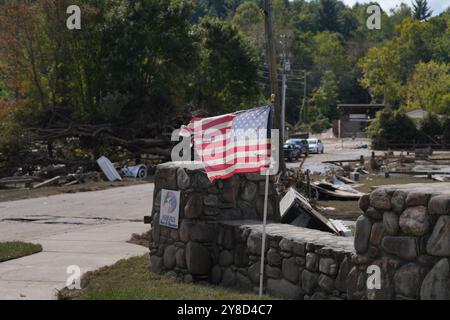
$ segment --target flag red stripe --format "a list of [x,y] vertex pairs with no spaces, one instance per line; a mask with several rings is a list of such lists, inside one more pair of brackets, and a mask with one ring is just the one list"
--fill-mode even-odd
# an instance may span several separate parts
[[[199,127],[194,129],[198,130],[207,130],[215,126],[219,125],[223,123],[230,122],[234,119],[234,116],[230,115],[228,115],[214,120],[206,123],[203,123],[203,121],[198,121],[201,123]],[[195,124],[194,122],[194,126],[195,128]]]
[[[203,140],[212,138],[224,135],[231,133],[232,126],[228,127],[219,129],[212,129],[210,128],[206,133],[204,132],[195,133],[194,131],[194,138],[199,140],[201,139]],[[218,140],[221,141],[223,140]]]

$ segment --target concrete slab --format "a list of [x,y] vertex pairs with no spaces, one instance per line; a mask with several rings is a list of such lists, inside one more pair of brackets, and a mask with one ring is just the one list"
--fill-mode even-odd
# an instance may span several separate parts
[[32,242],[36,239],[50,235],[68,232],[75,230],[83,229],[82,227],[75,225],[48,225],[25,223],[13,222],[0,222],[0,241],[9,241],[13,240],[22,241],[30,241]]
[[[125,234],[129,231],[128,238],[133,232],[142,233],[149,229],[147,225],[136,223],[120,223],[122,231],[117,238],[109,241],[91,239],[87,241],[83,240],[71,239],[71,233],[67,233],[62,236],[65,240],[57,240],[37,239],[43,246],[43,252],[38,254],[6,262],[0,264],[0,299],[16,299],[20,298],[33,299],[52,299],[56,298],[53,293],[65,287],[68,276],[67,271],[68,266],[78,266],[83,273],[97,269],[104,266],[111,265],[119,260],[148,253],[148,249],[143,247],[124,242]],[[117,225],[111,225],[95,230],[102,233],[113,234],[118,230]],[[84,230],[87,235],[83,237],[83,230],[76,233],[76,237],[89,238],[92,234],[92,230]],[[52,294],[48,295],[49,288]],[[35,284],[39,284],[37,289]],[[44,293],[40,290],[48,291]],[[5,286],[8,290],[4,291]]]
[[151,208],[154,184],[144,184],[139,185],[92,192],[69,194],[63,194],[47,197],[30,199],[1,203],[0,210],[0,219],[29,216],[37,216],[78,217],[82,218],[93,217],[99,218],[142,221],[144,215],[149,215]]
[[22,240],[41,244],[44,252],[12,261],[0,263],[0,299],[12,300],[19,299],[55,299],[57,291],[66,286],[66,279],[70,276],[67,272],[67,267],[74,265],[79,266],[82,273],[113,264],[119,260],[148,253],[148,248],[127,243],[133,233],[141,234],[149,230],[149,226],[143,223],[143,217],[151,212],[153,184],[128,187],[94,192],[52,196],[47,198],[31,199],[2,203],[0,210],[0,241]]
[[0,280],[0,297],[4,300],[52,300],[56,298],[57,292],[57,287],[56,283],[43,282],[33,282],[19,283],[19,284],[15,281],[4,281]]

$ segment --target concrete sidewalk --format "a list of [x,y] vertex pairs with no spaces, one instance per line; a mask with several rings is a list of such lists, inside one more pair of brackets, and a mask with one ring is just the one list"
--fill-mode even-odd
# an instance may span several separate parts
[[94,192],[63,195],[42,198],[0,203],[0,241],[22,240],[41,244],[44,249],[41,253],[7,262],[0,263],[0,299],[55,299],[57,291],[66,286],[66,280],[71,275],[66,273],[69,266],[79,266],[82,273],[113,264],[118,260],[148,253],[148,248],[126,243],[134,232],[140,234],[149,230],[149,226],[137,221],[142,221],[144,216],[150,214],[153,184]]

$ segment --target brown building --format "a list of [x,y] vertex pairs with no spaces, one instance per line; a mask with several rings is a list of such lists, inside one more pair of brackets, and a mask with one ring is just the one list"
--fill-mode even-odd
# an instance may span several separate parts
[[374,120],[377,112],[385,108],[385,105],[381,104],[339,104],[337,107],[339,114],[339,120],[333,121],[333,132],[336,137],[341,138],[363,138],[367,137],[365,130],[370,123],[370,122]]

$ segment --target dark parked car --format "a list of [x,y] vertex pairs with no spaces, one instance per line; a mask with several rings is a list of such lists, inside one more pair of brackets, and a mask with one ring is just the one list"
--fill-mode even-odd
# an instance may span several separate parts
[[310,155],[309,154],[309,144],[307,140],[305,139],[291,139],[286,142],[288,144],[295,144],[300,151],[300,157],[303,153],[306,156]]
[[288,159],[288,161],[298,160],[301,156],[301,150],[296,144],[292,143],[286,143],[285,145],[284,143],[283,150],[285,159]]

